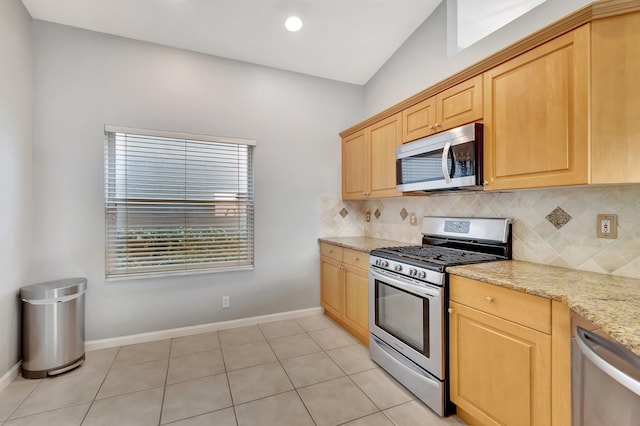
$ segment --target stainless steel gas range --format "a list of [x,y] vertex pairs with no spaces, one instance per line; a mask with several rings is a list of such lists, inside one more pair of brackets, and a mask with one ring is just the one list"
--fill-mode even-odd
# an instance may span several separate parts
[[370,357],[439,415],[448,415],[453,411],[448,392],[448,318],[446,314],[448,307],[448,278],[445,270],[447,266],[511,259],[511,219],[495,218],[424,217],[422,224],[423,246],[392,247],[373,250],[370,256],[369,281],[369,305]]

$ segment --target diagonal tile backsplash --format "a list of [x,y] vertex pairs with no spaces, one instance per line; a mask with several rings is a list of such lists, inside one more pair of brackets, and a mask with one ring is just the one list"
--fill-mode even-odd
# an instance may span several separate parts
[[[376,200],[343,202],[339,197],[328,197],[323,200],[322,236],[349,236],[362,235],[417,244],[421,243],[420,218],[427,215],[434,216],[508,217],[514,218],[513,235],[513,259],[604,273],[640,278],[640,185],[628,186],[565,188],[494,193],[479,192],[425,196],[411,196]],[[618,214],[618,238],[613,240],[596,238],[596,216],[600,213]],[[418,226],[411,226],[408,220],[403,219],[403,210],[408,214],[414,213],[418,218]],[[343,207],[350,213],[343,219],[339,213]],[[365,222],[366,211],[371,212],[370,222]]]

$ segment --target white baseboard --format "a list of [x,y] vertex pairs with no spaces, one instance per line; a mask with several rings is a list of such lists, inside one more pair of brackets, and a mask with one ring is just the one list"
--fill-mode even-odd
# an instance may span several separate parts
[[0,391],[6,388],[20,373],[20,368],[23,361],[20,361],[16,364],[8,371],[2,376],[0,378]]
[[322,314],[325,310],[321,307],[311,308],[266,315],[199,325],[158,331],[118,337],[88,341],[85,342],[85,350],[89,351],[142,343],[209,332],[258,324],[261,323],[297,318],[305,316]]

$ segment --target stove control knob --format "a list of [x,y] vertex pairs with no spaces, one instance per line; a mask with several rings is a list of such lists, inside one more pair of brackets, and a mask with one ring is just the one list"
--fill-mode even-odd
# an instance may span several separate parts
[[380,266],[382,262],[380,259],[376,259],[375,264],[376,266]]
[[381,263],[381,266],[384,267],[388,267],[389,265],[388,261],[384,261],[384,259]]
[[424,271],[419,271],[417,277],[420,279],[425,279],[426,277],[426,272]]
[[402,265],[398,265],[400,264],[396,265],[395,264],[394,270],[398,272],[401,272],[402,270]]
[[409,275],[412,276],[416,276],[417,274],[417,270],[413,268],[412,267],[409,271]]

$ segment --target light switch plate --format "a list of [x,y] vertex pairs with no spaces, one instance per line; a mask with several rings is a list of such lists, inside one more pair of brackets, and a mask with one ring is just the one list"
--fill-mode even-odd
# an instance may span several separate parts
[[597,214],[597,227],[596,232],[597,238],[613,239],[617,239],[617,215],[613,214]]

